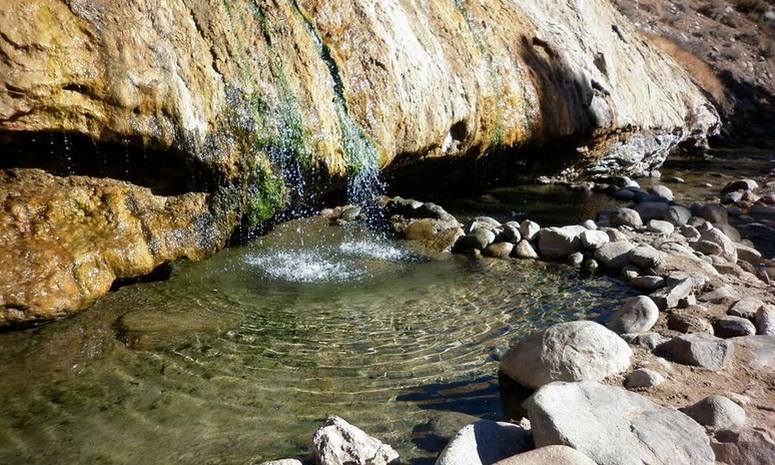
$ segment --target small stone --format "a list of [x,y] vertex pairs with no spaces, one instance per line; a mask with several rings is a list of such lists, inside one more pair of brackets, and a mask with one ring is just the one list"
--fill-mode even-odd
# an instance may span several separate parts
[[701,240],[691,244],[692,248],[697,251],[705,255],[714,256],[721,256],[724,252],[723,248],[719,245],[717,243],[706,240]]
[[523,220],[520,224],[520,233],[523,238],[532,241],[541,229],[540,225],[530,220]]
[[665,254],[646,244],[641,244],[631,250],[629,254],[629,261],[635,265],[643,269],[653,269],[657,268],[663,264],[665,260]]
[[648,296],[639,296],[625,300],[622,305],[613,318],[608,324],[608,328],[617,333],[643,333],[649,331],[657,321],[659,314],[659,310],[654,302]]
[[764,305],[756,312],[755,321],[758,335],[775,336],[775,306],[771,305]]
[[664,215],[664,220],[669,222],[676,226],[682,226],[687,224],[692,215],[690,210],[688,208],[681,206],[675,205],[668,207]]
[[471,248],[479,250],[483,250],[495,241],[496,236],[494,232],[488,229],[482,228],[476,228],[458,240],[458,244],[464,249]]
[[628,208],[620,208],[611,212],[609,216],[609,224],[614,227],[617,227],[623,225],[637,227],[643,225],[640,214],[635,210]]
[[692,226],[685,225],[680,228],[680,231],[683,236],[690,240],[698,240],[701,236],[700,232],[696,228]]
[[670,236],[674,232],[675,228],[673,224],[667,221],[653,219],[648,222],[648,230],[655,233],[660,234],[664,236]]
[[661,335],[661,334],[653,332],[647,332],[649,333],[637,334],[620,334],[621,337],[630,344],[643,347],[649,350],[653,350],[661,344],[670,340],[670,338]]
[[582,264],[581,268],[585,273],[589,273],[590,274],[594,273],[598,270],[599,266],[598,262],[595,259],[591,258],[586,258]]
[[685,179],[682,178],[678,176],[668,176],[664,178],[664,182],[679,184],[684,184],[686,183]]
[[590,219],[588,219],[581,223],[581,227],[582,226],[588,230],[592,231],[597,230],[597,226],[595,222]]
[[494,465],[597,465],[594,461],[575,449],[564,445],[550,445],[525,452],[508,458],[498,462]]
[[667,326],[669,329],[683,333],[705,333],[713,335],[714,333],[713,326],[705,318],[687,313],[681,312],[669,312],[667,320]]
[[737,263],[737,253],[735,243],[731,240],[719,229],[714,228],[702,233],[701,234],[701,240],[715,243],[722,247],[722,253],[721,255],[731,263]]
[[610,242],[602,246],[595,251],[595,258],[605,267],[611,269],[618,269],[626,266],[629,262],[629,252],[634,248],[633,244],[628,241],[621,241],[617,242]]
[[579,252],[575,252],[575,253],[570,254],[567,259],[568,264],[571,266],[576,267],[580,267],[584,260],[584,258],[583,254]]
[[528,240],[523,239],[514,247],[513,254],[516,258],[525,259],[536,259],[539,257],[537,253],[531,244]]
[[492,465],[499,461],[528,450],[532,447],[530,432],[517,425],[511,423],[483,420],[466,426],[456,434],[439,455],[434,465]]
[[646,275],[648,276],[637,276],[629,280],[629,283],[634,287],[645,290],[651,292],[664,287],[666,283],[664,279],[660,276]]
[[509,242],[497,242],[490,245],[484,250],[483,254],[489,257],[502,259],[509,258],[514,248],[513,244]]
[[574,252],[578,251],[581,245],[580,235],[587,230],[580,226],[567,226],[563,227],[554,227],[541,229],[538,234],[538,248],[541,256],[551,260],[565,257]]
[[714,371],[719,371],[726,367],[734,350],[733,344],[729,341],[704,333],[694,333],[676,337],[658,346],[656,350],[657,354],[673,362],[704,368]]
[[603,231],[593,230],[589,230],[582,233],[580,237],[583,246],[588,249],[595,250],[599,248],[603,245],[609,242],[609,237],[607,233]]
[[625,377],[624,384],[625,388],[630,389],[647,389],[658,386],[664,382],[664,377],[659,373],[648,369],[642,368],[634,371]]
[[686,299],[693,290],[695,283],[693,279],[690,277],[682,280],[675,284],[669,287],[665,287],[654,292],[650,295],[660,309],[668,309],[677,307],[682,299]]
[[302,462],[296,459],[283,459],[281,460],[277,460],[273,461],[263,462],[259,465],[302,465]]
[[756,329],[752,322],[747,319],[735,316],[725,316],[717,319],[714,323],[714,332],[716,336],[723,338],[729,338],[745,336],[751,336],[756,335]]
[[728,398],[720,395],[713,395],[703,399],[692,405],[680,410],[685,413],[700,424],[711,429],[726,429],[744,425],[746,421],[746,414],[744,409]]
[[733,305],[727,312],[728,315],[740,317],[748,319],[753,319],[758,311],[764,304],[762,301],[754,297],[744,297]]
[[622,277],[627,281],[630,281],[636,278],[640,275],[638,268],[632,265],[628,265],[623,267],[620,272]]
[[661,197],[669,201],[673,201],[674,195],[672,191],[668,187],[661,185],[653,185],[649,190],[649,192],[656,196]]
[[313,435],[313,443],[318,462],[323,465],[349,464],[356,465],[385,465],[395,462],[399,459],[399,455],[393,448],[370,436],[363,431],[338,417],[334,416],[327,418],[323,426]]

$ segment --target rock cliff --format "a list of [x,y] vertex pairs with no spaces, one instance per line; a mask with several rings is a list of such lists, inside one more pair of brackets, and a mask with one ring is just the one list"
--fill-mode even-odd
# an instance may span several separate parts
[[267,220],[295,197],[307,196],[331,182],[395,164],[411,164],[438,157],[477,157],[497,148],[519,158],[519,147],[561,142],[576,149],[565,165],[571,174],[642,173],[660,165],[670,150],[686,141],[701,141],[718,127],[718,116],[709,101],[675,62],[645,41],[606,0],[519,1],[509,0],[261,0],[6,0],[0,15],[0,181],[0,326],[53,318],[84,307],[108,291],[113,280],[137,276],[178,257],[200,258],[220,248],[240,221],[252,226]]

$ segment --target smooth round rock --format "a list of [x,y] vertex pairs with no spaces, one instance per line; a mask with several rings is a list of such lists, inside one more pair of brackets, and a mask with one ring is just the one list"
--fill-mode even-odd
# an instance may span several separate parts
[[486,256],[494,258],[498,258],[502,259],[509,258],[512,253],[515,244],[508,242],[497,242],[488,246],[487,246],[483,253]]
[[606,232],[597,230],[589,230],[582,233],[580,237],[583,246],[588,249],[595,250],[599,248],[610,241],[609,236]]
[[624,301],[622,305],[613,318],[608,324],[608,328],[615,332],[620,334],[627,333],[641,333],[648,332],[656,323],[659,317],[659,310],[656,304],[648,296],[637,296]]
[[675,226],[671,223],[667,221],[653,219],[648,222],[648,231],[656,233],[665,236],[670,236],[675,230]]
[[722,338],[729,338],[756,335],[756,329],[752,322],[747,319],[735,316],[724,316],[716,320],[713,325],[715,335]]
[[520,224],[520,233],[523,238],[529,240],[533,240],[540,230],[541,229],[539,224],[530,220],[523,220]]
[[591,459],[573,448],[561,445],[550,445],[516,455],[498,462],[494,465],[597,465]]
[[628,389],[647,389],[658,386],[664,382],[664,377],[659,373],[648,369],[640,368],[627,375],[624,381],[624,386]]
[[672,191],[668,187],[661,185],[653,185],[649,190],[649,192],[656,196],[661,197],[669,201],[674,201],[674,195]]
[[611,269],[621,269],[629,263],[629,252],[633,249],[634,245],[628,241],[620,241],[618,242],[610,242],[602,246],[595,251],[595,258],[605,267]]
[[611,212],[609,216],[609,224],[614,227],[622,226],[623,225],[636,227],[644,225],[639,213],[633,209],[627,208],[619,208]]
[[525,259],[536,259],[539,257],[532,245],[528,240],[523,239],[514,247],[513,254],[516,258]]
[[724,429],[742,426],[746,421],[746,414],[744,409],[728,398],[720,395],[713,395],[703,399],[696,403],[681,410],[686,414],[702,425],[714,429]]
[[483,420],[466,426],[456,434],[439,455],[434,465],[490,465],[530,449],[532,445],[530,432],[515,424]]

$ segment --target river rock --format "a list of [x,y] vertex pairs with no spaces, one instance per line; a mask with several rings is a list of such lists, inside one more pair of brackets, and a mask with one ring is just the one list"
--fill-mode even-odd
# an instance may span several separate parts
[[532,245],[528,240],[523,239],[516,245],[513,251],[513,255],[517,258],[524,259],[536,259],[539,257]]
[[701,206],[693,205],[692,207],[692,211],[694,215],[712,223],[717,224],[723,224],[728,223],[728,214],[726,210],[721,204],[710,203]]
[[709,321],[702,317],[683,312],[669,312],[667,319],[667,326],[669,329],[683,333],[705,333],[713,335],[714,331],[713,327]]
[[490,245],[485,249],[483,254],[490,257],[504,259],[510,257],[514,248],[514,244],[507,242],[497,242]]
[[577,449],[599,465],[714,465],[714,456],[703,428],[683,413],[661,406],[642,396],[617,387],[608,386],[593,382],[574,383],[552,383],[541,388],[524,404],[531,422],[534,440],[537,447],[555,444],[563,444]]
[[683,226],[687,224],[692,215],[691,211],[687,208],[682,206],[677,205],[673,205],[668,207],[663,216],[664,220],[668,221],[677,227]]
[[494,232],[488,229],[482,228],[477,228],[475,229],[459,239],[457,246],[463,249],[469,249],[471,248],[479,250],[483,250],[495,241],[496,236]]
[[772,459],[775,455],[775,433],[763,428],[748,427],[736,429],[717,431],[710,442],[715,453],[717,462],[726,465],[772,465]]
[[662,198],[670,202],[674,200],[674,195],[672,191],[667,187],[663,185],[653,185],[649,190],[650,193],[654,195]]
[[715,304],[730,303],[739,299],[739,294],[735,290],[728,286],[721,286],[700,295],[699,300],[702,302],[707,302]]
[[617,191],[613,194],[613,198],[617,200],[626,201],[630,201],[635,199],[636,193],[629,189],[621,189]]
[[738,259],[745,261],[753,265],[758,266],[762,261],[762,255],[759,251],[752,247],[743,244],[737,243],[735,246],[737,253]]
[[658,386],[664,382],[664,378],[660,373],[644,368],[640,368],[627,375],[624,381],[625,388],[633,390],[634,389],[647,389]]
[[720,230],[715,228],[714,228],[701,234],[701,240],[708,241],[715,243],[721,247],[723,251],[721,255],[731,263],[737,263],[737,253],[735,243],[731,240]]
[[681,234],[685,237],[690,240],[697,240],[701,237],[701,233],[695,227],[686,225],[680,227]]
[[720,256],[724,253],[724,249],[717,243],[706,240],[700,240],[692,243],[691,245],[693,249],[705,255],[714,256]]
[[470,221],[466,227],[465,226],[465,231],[469,233],[477,229],[485,229],[493,232],[501,228],[501,223],[494,219],[490,217],[484,216],[479,216]]
[[673,224],[667,221],[651,219],[648,223],[648,231],[656,233],[665,236],[670,236],[674,232],[675,228]]
[[313,444],[318,462],[322,465],[385,465],[399,461],[399,455],[394,449],[335,415],[327,418],[323,426],[313,436]]
[[495,465],[596,465],[595,462],[580,452],[570,447],[559,445],[551,445],[525,452],[500,461]]
[[524,386],[534,389],[553,381],[600,380],[610,375],[624,371],[629,367],[632,352],[627,343],[613,332],[598,324],[590,321],[577,321],[553,325],[546,330],[532,335],[521,341],[508,351],[501,362],[500,369],[508,376]]
[[750,319],[753,320],[757,312],[764,304],[761,300],[755,297],[744,297],[731,306],[727,312],[728,315]]
[[589,219],[587,219],[581,223],[581,227],[582,226],[588,230],[597,230],[598,228],[596,224],[593,220]]
[[518,223],[514,222],[508,222],[502,226],[502,232],[498,236],[496,240],[499,241],[508,242],[512,244],[517,244],[521,239],[521,234],[519,230],[520,227]]
[[722,189],[721,193],[724,194],[732,192],[741,191],[753,191],[759,188],[758,183],[751,179],[741,179],[729,183]]
[[629,252],[633,249],[634,245],[628,241],[619,241],[606,243],[595,251],[595,257],[604,267],[612,269],[618,269],[626,266],[629,262]]
[[570,266],[575,267],[580,267],[582,264],[584,260],[584,256],[582,253],[578,252],[574,252],[567,257],[567,262]]
[[663,288],[665,285],[665,279],[660,276],[648,275],[643,276],[636,276],[631,279],[629,279],[629,283],[634,287],[650,292]]
[[515,424],[484,420],[466,426],[450,441],[437,458],[435,465],[492,465],[499,461],[530,449],[533,445],[530,432]]
[[653,292],[650,296],[661,310],[674,308],[678,306],[681,301],[687,298],[692,292],[695,285],[694,279],[690,277],[682,279],[673,285],[671,285],[668,280],[668,286]]
[[659,316],[659,310],[655,303],[647,296],[640,296],[626,299],[613,318],[608,324],[608,328],[617,333],[641,333],[648,332],[656,323]]
[[595,230],[589,230],[582,233],[580,237],[583,246],[588,249],[595,250],[599,248],[603,245],[609,242],[609,237],[607,233],[603,231]]
[[297,459],[283,459],[279,460],[265,462],[263,462],[259,465],[303,465],[302,462]]
[[520,233],[523,238],[532,241],[536,236],[541,229],[539,224],[533,221],[525,219],[520,224]]
[[635,227],[642,226],[643,224],[640,214],[635,210],[628,208],[618,208],[611,212],[608,218],[609,224],[613,227],[623,226],[622,225]]
[[725,368],[731,358],[734,348],[733,344],[729,341],[704,333],[695,333],[676,337],[656,348],[657,354],[671,361],[687,365],[696,366],[714,371],[719,371]]
[[643,347],[649,350],[653,350],[660,345],[670,340],[670,338],[661,335],[661,334],[653,332],[647,332],[649,333],[637,334],[621,334],[620,336],[631,345]]
[[650,245],[646,244],[641,244],[634,248],[629,253],[629,261],[642,269],[653,269],[657,268],[663,264],[665,260],[665,253],[659,251]]
[[668,203],[661,201],[645,201],[640,203],[633,208],[639,215],[643,222],[647,222],[654,219],[661,220],[664,218],[669,207]]
[[703,399],[692,405],[680,410],[702,425],[712,429],[727,429],[742,426],[746,421],[746,414],[744,409],[728,398],[720,395],[713,395]]
[[554,227],[542,229],[538,232],[538,248],[541,256],[548,259],[559,259],[579,250],[581,244],[580,235],[587,230],[581,226],[565,226],[563,227]]
[[598,262],[593,258],[588,258],[583,261],[583,262],[581,266],[582,271],[590,274],[594,273],[598,270],[599,266]]
[[775,306],[771,305],[763,305],[757,312],[755,316],[755,322],[758,335],[775,336]]
[[747,319],[735,316],[725,316],[717,319],[714,323],[714,332],[716,336],[723,338],[730,338],[744,336],[751,336],[756,335],[756,329],[752,322]]

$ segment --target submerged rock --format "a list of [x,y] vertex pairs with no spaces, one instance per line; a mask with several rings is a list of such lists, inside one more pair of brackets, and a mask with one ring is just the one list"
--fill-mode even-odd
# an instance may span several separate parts
[[686,465],[714,465],[714,456],[703,428],[686,415],[673,409],[662,407],[642,396],[622,389],[593,382],[559,383],[545,385],[525,402],[536,446],[563,444],[577,449],[599,465],[632,465],[655,464]]
[[398,461],[399,457],[398,453],[389,446],[370,436],[358,428],[338,417],[333,416],[326,419],[325,424],[313,435],[313,444],[318,462],[322,465],[386,465]]
[[598,324],[590,321],[577,321],[557,324],[543,331],[530,336],[521,341],[507,352],[500,364],[501,371],[522,385],[534,389],[553,381],[600,380],[610,375],[624,371],[630,366],[632,352],[627,343],[613,332]]

